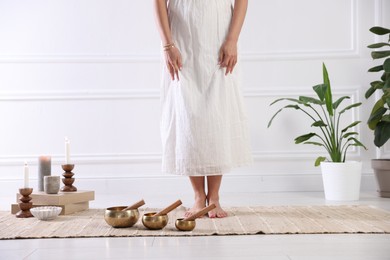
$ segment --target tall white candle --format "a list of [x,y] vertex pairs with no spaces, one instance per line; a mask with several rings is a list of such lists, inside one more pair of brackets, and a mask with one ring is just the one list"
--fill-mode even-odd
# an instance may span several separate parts
[[28,188],[29,186],[29,168],[27,162],[25,162],[24,165],[24,188]]
[[65,148],[66,160],[66,164],[70,164],[70,142],[66,136],[65,139]]

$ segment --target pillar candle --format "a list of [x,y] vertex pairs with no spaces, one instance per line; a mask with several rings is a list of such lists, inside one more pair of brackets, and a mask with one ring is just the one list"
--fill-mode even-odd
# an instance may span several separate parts
[[70,164],[70,142],[66,136],[65,141],[65,148],[66,160],[66,164]]
[[29,186],[29,168],[27,162],[25,162],[24,165],[24,188],[28,188]]
[[44,176],[50,176],[51,174],[51,157],[49,156],[41,156],[39,157],[38,168],[38,190],[40,191],[44,191]]

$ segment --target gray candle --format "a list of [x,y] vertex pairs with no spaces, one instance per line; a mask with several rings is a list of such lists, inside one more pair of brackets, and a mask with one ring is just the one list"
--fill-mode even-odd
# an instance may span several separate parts
[[44,191],[48,194],[56,194],[59,192],[60,186],[60,176],[44,176]]
[[41,156],[39,157],[38,168],[38,190],[40,191],[44,191],[44,176],[50,176],[51,174],[51,157],[49,156]]

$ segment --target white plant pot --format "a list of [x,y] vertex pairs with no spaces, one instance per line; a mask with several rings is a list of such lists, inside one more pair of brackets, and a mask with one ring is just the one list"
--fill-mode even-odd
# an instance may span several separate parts
[[344,201],[359,200],[361,179],[362,166],[362,162],[352,161],[343,163],[323,162],[322,161],[321,166],[325,196],[326,200],[340,201]]

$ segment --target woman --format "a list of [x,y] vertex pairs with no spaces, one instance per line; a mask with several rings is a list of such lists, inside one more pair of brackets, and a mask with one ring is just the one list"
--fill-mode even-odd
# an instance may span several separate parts
[[247,5],[247,0],[235,0],[234,9],[231,0],[155,0],[155,8],[156,18],[162,42],[166,64],[163,71],[161,133],[163,148],[163,171],[174,174],[189,176],[195,195],[195,202],[193,207],[185,213],[186,217],[190,215],[209,204],[214,203],[217,207],[208,213],[210,218],[222,218],[228,215],[221,207],[219,201],[219,191],[222,179],[222,175],[232,168],[248,164],[252,161],[249,145],[245,114],[243,110],[242,98],[239,88],[236,70],[237,56],[237,43],[246,13]]

